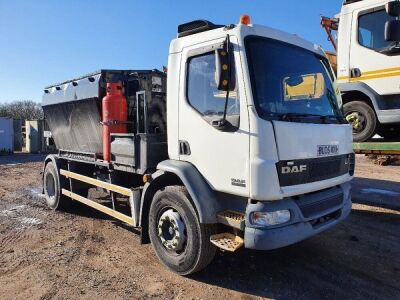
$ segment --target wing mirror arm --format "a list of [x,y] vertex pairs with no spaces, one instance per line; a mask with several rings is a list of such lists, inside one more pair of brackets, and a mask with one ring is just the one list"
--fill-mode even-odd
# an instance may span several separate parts
[[229,92],[235,90],[236,81],[235,72],[233,69],[233,49],[230,38],[228,33],[222,47],[222,48],[216,50],[215,53],[216,63],[215,78],[218,90],[226,92],[224,108],[224,111],[222,119],[212,121],[212,125],[216,128],[220,130],[224,130],[227,126],[226,115],[227,117],[227,110],[229,98]]

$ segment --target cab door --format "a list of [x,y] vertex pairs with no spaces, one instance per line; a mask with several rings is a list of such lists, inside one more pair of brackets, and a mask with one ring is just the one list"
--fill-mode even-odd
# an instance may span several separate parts
[[400,94],[400,58],[399,54],[395,55],[390,55],[383,53],[383,50],[392,44],[391,42],[386,42],[384,36],[386,20],[387,21],[395,18],[387,14],[384,5],[384,1],[378,6],[365,7],[354,11],[353,16],[353,21],[352,38],[350,56],[350,71],[353,71],[350,77],[351,82],[360,81],[368,85],[380,95],[396,94]]
[[227,120],[233,126],[228,130],[220,130],[212,124],[222,118],[225,104],[226,92],[218,90],[215,78],[215,49],[221,45],[223,38],[184,48],[181,61],[179,103],[179,159],[193,164],[199,171],[214,190],[247,197],[249,193],[249,164],[249,127],[247,107],[242,78],[241,63],[236,37],[230,37],[234,50],[234,65],[232,69],[236,71],[236,89],[230,93],[227,109]]

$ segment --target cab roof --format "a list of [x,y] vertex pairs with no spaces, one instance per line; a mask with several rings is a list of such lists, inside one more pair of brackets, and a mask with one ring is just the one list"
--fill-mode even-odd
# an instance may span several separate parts
[[280,30],[265,26],[259,25],[249,25],[237,24],[225,25],[227,26],[213,24],[212,22],[204,20],[197,20],[192,22],[186,23],[178,26],[178,34],[177,38],[171,41],[169,53],[171,54],[181,52],[184,48],[207,42],[212,42],[214,39],[216,43],[225,38],[228,33],[231,36],[236,36],[240,45],[242,45],[245,37],[250,35],[255,36],[259,36],[273,39],[300,47],[316,53],[320,55],[324,55],[323,51],[319,45],[310,42],[302,38],[295,34],[291,34]]
[[362,8],[376,7],[381,5],[385,5],[388,1],[389,0],[345,0],[342,7],[341,13],[342,15],[352,13],[354,10]]

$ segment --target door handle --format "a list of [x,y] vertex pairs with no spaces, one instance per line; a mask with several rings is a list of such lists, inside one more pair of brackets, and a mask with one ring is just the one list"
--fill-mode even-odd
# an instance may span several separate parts
[[180,155],[191,155],[191,153],[190,146],[188,142],[183,140],[180,140],[179,143],[179,151]]
[[362,76],[362,73],[360,69],[358,68],[352,68],[350,72],[351,74],[351,78],[358,78]]

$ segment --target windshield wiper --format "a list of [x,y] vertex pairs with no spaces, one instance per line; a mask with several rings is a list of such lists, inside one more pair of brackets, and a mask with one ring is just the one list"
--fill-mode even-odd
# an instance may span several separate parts
[[323,115],[313,114],[295,113],[288,113],[284,114],[281,114],[280,116],[283,121],[296,119],[307,118],[317,118],[322,121],[326,122],[326,121],[334,119],[334,120],[338,121],[338,119],[336,116],[332,115]]
[[324,116],[322,116],[317,114],[313,114],[297,113],[284,113],[286,114],[281,114],[280,116],[282,120],[290,120],[294,118],[309,118],[307,117],[320,118]]

